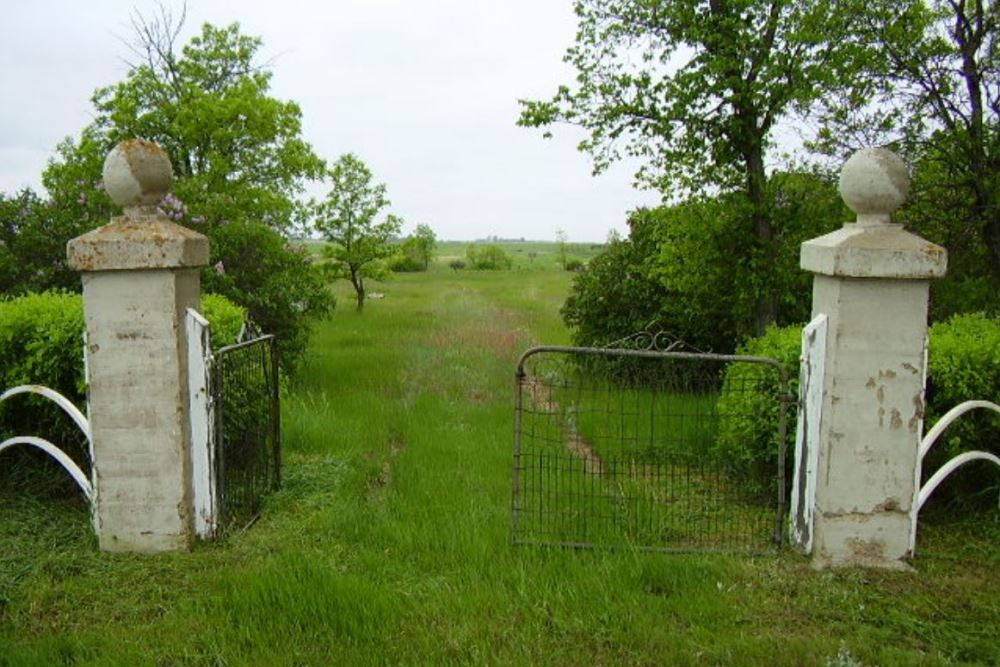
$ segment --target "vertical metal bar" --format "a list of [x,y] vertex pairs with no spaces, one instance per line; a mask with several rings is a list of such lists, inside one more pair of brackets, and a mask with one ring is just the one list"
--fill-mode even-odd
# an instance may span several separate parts
[[276,338],[271,338],[270,343],[270,364],[271,378],[273,390],[271,412],[272,416],[273,434],[272,444],[273,448],[274,480],[274,489],[281,488],[282,474],[281,418],[280,403],[280,377],[279,352]]
[[779,423],[778,474],[778,495],[773,540],[776,547],[781,548],[783,541],[782,537],[783,533],[782,527],[785,511],[785,486],[787,411],[789,403],[794,399],[790,394],[789,381],[783,369],[780,370]]
[[521,502],[521,474],[522,458],[521,445],[523,422],[523,389],[524,373],[523,366],[519,365],[515,373],[515,417],[514,440],[514,454],[511,508],[512,514],[512,528],[511,537],[512,541],[515,545],[518,541],[519,519],[519,506]]
[[224,533],[229,527],[229,508],[230,502],[226,471],[226,431],[224,423],[224,412],[225,378],[224,368],[227,357],[223,350],[216,356],[213,368],[214,380],[212,385],[215,396],[214,404],[215,416],[214,427],[216,431],[215,444],[216,449],[217,483],[219,503],[219,530]]

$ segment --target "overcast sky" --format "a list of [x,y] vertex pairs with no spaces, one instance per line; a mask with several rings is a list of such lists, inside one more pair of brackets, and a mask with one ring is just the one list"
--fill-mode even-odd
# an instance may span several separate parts
[[[273,59],[272,95],[301,104],[305,139],[331,164],[342,153],[355,151],[387,186],[393,210],[407,221],[404,231],[426,222],[444,239],[472,239],[490,236],[552,240],[560,228],[574,241],[602,241],[612,227],[624,232],[627,210],[658,202],[657,194],[631,188],[633,169],[626,164],[593,178],[589,157],[575,150],[581,136],[574,128],[557,127],[554,139],[543,140],[540,130],[517,128],[518,98],[548,98],[574,74],[560,59],[576,32],[571,0],[506,0],[497,3],[472,0],[329,0],[321,3],[292,0],[189,0],[184,42],[204,21],[219,25],[239,22],[244,33],[263,38],[262,59]],[[0,192],[11,193],[25,186],[40,188],[40,174],[60,138],[77,134],[94,116],[89,100],[94,88],[123,80],[129,53],[121,39],[130,37],[129,14],[133,9],[151,17],[157,5],[147,0],[17,0],[5,4],[0,40]],[[179,14],[180,0],[164,2]]]

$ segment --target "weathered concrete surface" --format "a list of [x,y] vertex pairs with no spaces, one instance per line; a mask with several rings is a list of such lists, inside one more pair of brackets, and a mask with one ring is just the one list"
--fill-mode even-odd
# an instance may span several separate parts
[[858,214],[859,223],[846,223],[843,229],[802,244],[801,267],[814,273],[813,315],[826,314],[828,325],[820,423],[814,517],[813,562],[817,567],[853,565],[905,569],[910,555],[910,536],[916,493],[916,473],[924,410],[925,353],[929,280],[944,275],[948,256],[943,249],[889,222],[892,211],[901,204],[909,183],[900,160],[883,151],[862,151],[846,163],[840,185],[845,200]]
[[197,269],[87,273],[83,275],[85,317],[88,334],[88,354],[91,421],[94,441],[95,485],[97,492],[97,524],[100,547],[105,550],[151,552],[189,548],[192,538],[192,510],[191,506],[186,344],[183,319],[186,308],[199,306],[200,275]]
[[166,152],[155,143],[139,139],[129,139],[118,144],[109,153],[103,165],[102,176],[105,189],[113,201],[127,210],[133,207],[148,206],[155,206],[169,190],[172,182],[172,166]]
[[196,267],[207,265],[209,258],[209,245],[206,237],[185,227],[175,224],[160,216],[153,214],[116,217],[111,223],[71,240],[68,244],[67,254],[70,267],[79,271],[90,272],[120,270]]
[[851,279],[819,275],[814,280],[813,314],[826,313],[829,323],[818,454],[814,538],[814,552],[817,565],[857,564],[895,567],[909,556],[909,526],[915,492],[915,473],[923,416],[923,390],[928,281],[915,280]]
[[939,278],[945,275],[948,255],[943,248],[905,230],[899,225],[862,226],[858,224],[848,223],[843,228],[804,243],[801,250],[801,268],[814,273],[830,276],[876,278],[917,279]]

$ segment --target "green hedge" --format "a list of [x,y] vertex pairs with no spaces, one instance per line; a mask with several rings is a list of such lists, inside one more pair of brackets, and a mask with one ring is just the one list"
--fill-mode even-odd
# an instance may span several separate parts
[[[982,399],[1000,403],[1000,318],[976,313],[956,316],[930,327],[929,360],[925,430],[929,430],[945,412],[966,400]],[[958,453],[978,449],[1000,454],[1000,414],[983,410],[975,410],[962,416],[948,428],[928,455],[924,467],[925,473],[935,470]],[[997,487],[1000,481],[995,465],[976,463],[965,467],[934,495],[948,497],[960,492],[962,500],[979,501],[995,506]]]
[[[766,492],[764,480],[773,479],[777,471],[777,453],[779,449],[779,424],[781,404],[775,398],[781,394],[780,375],[773,366],[750,363],[729,364],[725,374],[722,393],[716,406],[720,421],[714,452],[723,461],[747,472],[747,479],[752,480],[753,492]],[[762,337],[751,339],[737,349],[737,354],[772,358],[781,362],[787,370],[790,394],[797,397],[799,380],[798,372],[801,341],[801,328],[797,326],[769,328]],[[794,438],[796,414],[794,408],[787,410],[786,424],[787,442],[792,443]],[[790,480],[792,448],[789,444],[786,459],[786,479]]]
[[[86,391],[83,368],[83,307],[80,295],[63,292],[46,292],[0,301],[0,391],[21,384],[40,384],[58,391],[82,409],[85,402]],[[57,443],[85,470],[89,464],[86,441],[69,419],[49,401],[37,396],[19,396],[0,403],[0,440],[17,435],[35,435]],[[212,329],[213,349],[235,342],[246,317],[245,309],[218,295],[203,295],[202,310]],[[44,465],[44,460],[27,448],[16,448],[0,456],[0,485],[37,476],[38,465]]]
[[[928,383],[926,401],[925,432],[946,412],[963,401],[973,399],[1000,400],[1000,318],[990,318],[980,313],[954,317],[930,327]],[[727,370],[723,392],[719,400],[720,430],[715,449],[716,455],[760,472],[774,471],[777,448],[778,408],[772,397],[777,386],[766,378],[775,376],[765,367],[734,363]],[[958,453],[972,449],[1000,452],[1000,418],[993,412],[975,411],[960,418],[943,436],[925,462],[924,476]],[[801,326],[768,329],[764,336],[751,340],[739,348],[738,353],[771,357],[780,360],[788,371],[794,395],[798,393],[798,371],[801,348]],[[995,502],[997,481],[996,471],[985,466],[970,466],[946,487],[965,496],[981,496]],[[794,411],[789,411],[788,464],[792,463],[794,439]],[[760,383],[761,391],[737,391],[745,382]]]

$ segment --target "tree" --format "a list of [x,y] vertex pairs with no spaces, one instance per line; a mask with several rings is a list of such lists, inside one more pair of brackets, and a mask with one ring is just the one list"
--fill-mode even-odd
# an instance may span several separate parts
[[567,247],[568,237],[567,233],[561,229],[557,229],[555,234],[557,246],[558,263],[560,264],[561,268],[566,269],[568,249]]
[[[740,246],[746,242],[739,232],[747,204],[740,192],[698,197],[676,205],[637,211],[628,220],[630,231],[628,239],[611,241],[576,278],[562,313],[577,345],[601,346],[651,326],[698,348],[731,353],[741,341],[754,334],[752,316],[761,277],[755,265],[739,260]],[[768,277],[775,295],[778,324],[802,323],[809,318],[809,284],[812,277],[797,267],[801,242],[834,229],[844,221],[847,212],[832,182],[813,174],[778,172],[769,181],[772,214],[777,232],[775,239],[776,257],[773,274]]]
[[748,205],[741,233],[746,240],[736,258],[754,265],[761,278],[755,296],[754,322],[758,333],[777,318],[777,304],[768,277],[776,260],[765,160],[775,125],[794,110],[807,108],[829,82],[847,75],[853,63],[842,36],[852,16],[836,0],[577,0],[575,10],[580,22],[575,43],[563,58],[577,69],[576,87],[562,86],[550,101],[522,101],[521,125],[536,127],[564,122],[581,126],[589,135],[579,146],[593,157],[596,173],[625,156],[637,158],[643,163],[636,175],[638,182],[661,189],[667,196],[683,196],[710,190],[743,192]]
[[384,184],[373,183],[373,173],[358,157],[349,153],[341,156],[329,171],[332,186],[325,200],[318,206],[315,226],[331,244],[324,251],[335,276],[349,279],[355,291],[358,312],[364,309],[366,278],[376,278],[385,274],[385,267],[378,261],[391,255],[393,250],[390,240],[398,234],[402,225],[402,219],[390,214],[380,222],[376,218],[382,210],[390,205]]
[[[170,155],[175,175],[174,191],[159,205],[171,219],[206,234],[211,239],[211,266],[202,274],[205,283],[248,309],[251,318],[265,331],[284,332],[279,341],[286,364],[302,351],[309,322],[328,313],[334,303],[308,258],[266,232],[286,234],[305,221],[306,208],[298,199],[306,180],[321,176],[325,164],[301,138],[301,113],[298,105],[269,96],[270,71],[256,62],[261,40],[241,34],[237,23],[221,29],[208,24],[178,52],[176,46],[184,16],[176,21],[163,9],[155,20],[135,19],[134,61],[122,82],[98,89],[92,97],[97,116],[76,139],[67,139],[58,145],[58,155],[42,176],[51,201],[47,224],[59,230],[59,255],[65,255],[65,243],[75,235],[107,222],[117,211],[101,188],[101,168],[107,152],[123,138],[140,137],[160,143]],[[260,265],[283,267],[273,276],[259,274]],[[252,255],[258,259],[254,266],[237,259]],[[266,237],[267,241],[255,248],[239,244],[256,244]],[[215,279],[224,269],[226,280]],[[75,221],[65,226],[59,220]]]
[[88,229],[80,220],[68,215],[29,189],[11,196],[0,194],[0,294],[19,295],[51,289],[69,290],[78,288],[80,282],[79,273],[69,268],[66,259],[66,241]]
[[415,245],[420,259],[423,263],[424,270],[429,269],[429,264],[433,255],[433,251],[436,246],[437,237],[433,230],[427,224],[418,224],[416,229],[412,237],[415,241]]
[[[991,272],[994,284],[1000,284],[1000,53],[997,42],[1000,25],[1000,7],[991,0],[877,0],[868,4],[855,23],[855,40],[866,52],[867,67],[861,71],[867,95],[853,99],[839,91],[827,104],[824,120],[830,127],[820,138],[819,148],[829,152],[843,153],[860,147],[858,143],[877,144],[893,143],[916,163],[910,210],[904,212],[905,221],[933,240],[945,243],[952,255],[950,278],[973,279]],[[858,128],[875,128],[859,137]]]

